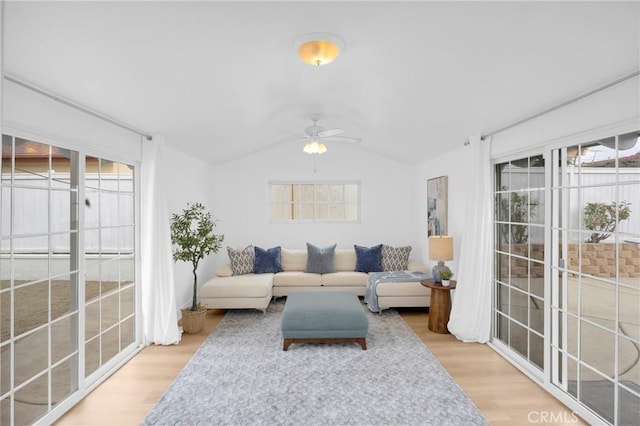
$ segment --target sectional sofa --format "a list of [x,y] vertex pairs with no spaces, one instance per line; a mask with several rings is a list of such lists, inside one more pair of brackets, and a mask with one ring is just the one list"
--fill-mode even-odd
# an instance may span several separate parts
[[[207,304],[209,309],[253,309],[266,310],[272,298],[287,296],[293,292],[306,291],[350,291],[359,296],[365,296],[368,279],[371,272],[357,272],[358,257],[355,249],[335,249],[334,264],[335,272],[325,273],[304,272],[308,269],[308,250],[280,248],[280,272],[262,273],[237,273],[230,263],[218,269],[215,276],[203,285],[200,290],[201,303]],[[418,281],[411,282],[380,282],[376,288],[376,293],[379,310],[395,307],[428,307],[430,302],[430,291]],[[408,258],[407,271],[428,273],[428,269],[425,265]]]

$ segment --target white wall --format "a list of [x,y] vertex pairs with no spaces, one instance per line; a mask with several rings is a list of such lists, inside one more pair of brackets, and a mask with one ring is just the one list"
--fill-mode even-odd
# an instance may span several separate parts
[[[207,163],[198,159],[188,156],[178,151],[168,148],[165,157],[165,190],[169,214],[180,213],[186,208],[188,203],[201,202],[216,218],[214,184],[212,174]],[[179,308],[190,306],[192,298],[192,287],[193,283],[192,264],[181,261],[174,263],[174,276],[176,288],[176,300]],[[199,285],[201,285],[214,274],[217,257],[226,257],[226,249],[216,254],[210,254],[201,261],[197,271]],[[172,141],[167,141],[168,145]]]
[[457,270],[457,261],[459,257],[461,243],[464,236],[463,224],[465,215],[466,201],[469,195],[468,190],[472,178],[469,173],[475,160],[470,154],[471,150],[463,145],[465,141],[461,141],[458,149],[422,163],[416,166],[413,177],[413,187],[414,195],[413,199],[414,213],[412,234],[416,239],[414,243],[421,260],[430,267],[434,266],[436,262],[428,259],[427,218],[427,180],[441,176],[447,176],[448,194],[448,225],[447,234],[454,238],[454,259],[446,263],[455,274]]
[[[314,157],[302,151],[302,143],[295,141],[283,143],[243,158],[217,166],[215,172],[217,209],[216,214],[220,221],[220,229],[225,233],[225,246],[240,247],[252,244],[266,248],[279,245],[286,248],[306,249],[306,242],[321,246],[337,243],[338,248],[350,248],[355,244],[369,246],[381,243],[393,245],[406,245],[411,243],[410,223],[412,216],[410,177],[412,167],[382,157],[354,144],[334,142],[327,142],[328,152],[317,157],[317,172],[314,172]],[[359,181],[361,185],[362,215],[360,223],[331,223],[299,224],[269,223],[269,181]],[[221,260],[228,262],[226,252]]]

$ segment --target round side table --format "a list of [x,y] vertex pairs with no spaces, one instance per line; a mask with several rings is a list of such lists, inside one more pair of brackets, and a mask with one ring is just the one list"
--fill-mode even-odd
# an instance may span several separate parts
[[431,289],[431,293],[429,313],[428,329],[436,333],[445,334],[449,333],[447,326],[449,319],[451,308],[451,302],[450,291],[456,288],[457,281],[451,280],[450,282],[450,286],[446,287],[442,286],[441,283],[437,283],[432,279],[421,280],[422,285]]

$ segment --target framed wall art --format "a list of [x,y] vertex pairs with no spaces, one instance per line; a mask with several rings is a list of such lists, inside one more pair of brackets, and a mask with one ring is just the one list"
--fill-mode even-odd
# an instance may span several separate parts
[[447,175],[427,180],[427,236],[443,235],[447,235]]

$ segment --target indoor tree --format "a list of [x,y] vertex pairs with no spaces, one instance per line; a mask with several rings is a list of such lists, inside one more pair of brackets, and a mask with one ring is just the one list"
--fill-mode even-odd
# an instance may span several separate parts
[[198,311],[197,300],[197,270],[199,262],[206,256],[211,253],[217,253],[221,247],[224,239],[224,235],[218,235],[213,232],[216,225],[210,214],[201,203],[195,203],[193,204],[187,204],[187,208],[183,210],[182,214],[173,214],[171,220],[171,239],[173,244],[177,246],[173,254],[174,261],[179,261],[191,262],[194,280],[193,285],[193,298],[191,311]]

